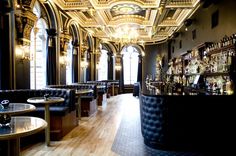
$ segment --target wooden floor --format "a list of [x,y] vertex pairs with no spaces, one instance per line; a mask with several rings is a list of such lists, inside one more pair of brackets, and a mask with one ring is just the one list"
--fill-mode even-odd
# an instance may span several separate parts
[[118,155],[112,151],[111,152],[111,148],[121,121],[122,115],[125,109],[127,109],[127,103],[131,103],[138,102],[137,98],[135,98],[130,94],[122,94],[124,95],[119,95],[112,97],[108,99],[107,105],[99,108],[97,113],[93,117],[81,119],[79,125],[74,129],[60,141],[56,141],[52,142],[50,147],[45,146],[44,142],[36,144],[21,151],[23,156],[46,156],[44,155],[53,156],[84,156],[94,155],[99,156],[113,156]]

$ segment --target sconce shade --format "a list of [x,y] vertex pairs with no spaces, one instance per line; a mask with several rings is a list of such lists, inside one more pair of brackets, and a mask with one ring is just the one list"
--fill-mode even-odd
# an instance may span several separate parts
[[88,66],[88,62],[86,61],[82,61],[81,64],[82,69],[83,68],[87,68]]
[[48,40],[48,47],[53,47],[53,42],[51,37],[49,37]]
[[77,51],[76,48],[73,48],[73,55],[77,55]]
[[120,69],[121,71],[121,66],[120,65],[116,65],[115,68],[115,69],[119,71]]
[[17,44],[15,53],[17,57],[21,59],[21,61],[26,60],[30,61],[32,58],[30,55],[30,53],[29,48],[31,47],[27,46],[18,45]]
[[53,37],[55,37],[57,35],[56,30],[57,29],[52,29],[54,28],[50,29],[46,29],[46,30],[48,37],[48,47],[53,47],[53,43],[54,45],[53,41]]

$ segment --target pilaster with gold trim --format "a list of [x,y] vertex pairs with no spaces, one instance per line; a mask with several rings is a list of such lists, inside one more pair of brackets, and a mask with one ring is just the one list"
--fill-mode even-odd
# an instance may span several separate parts
[[16,21],[17,39],[18,45],[29,46],[30,46],[30,38],[31,32],[34,26],[36,21],[37,21],[37,17],[36,16],[31,10],[21,9],[18,8],[16,11],[15,20]]

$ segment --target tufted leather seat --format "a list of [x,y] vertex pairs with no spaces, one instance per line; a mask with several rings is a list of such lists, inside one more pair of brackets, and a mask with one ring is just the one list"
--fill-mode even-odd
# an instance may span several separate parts
[[80,97],[89,98],[91,98],[96,99],[97,95],[97,93],[96,84],[87,84],[77,83],[79,84],[67,85],[50,85],[46,87],[49,88],[57,88],[72,89],[76,90],[83,89],[91,89],[94,91],[89,93],[88,93]]
[[[60,113],[65,114],[66,114],[74,110],[75,110],[75,100],[74,102],[75,93],[73,90],[63,89],[50,89],[38,90],[24,89],[20,89],[18,90],[0,90],[0,99],[9,99],[11,103],[12,102],[18,103],[23,102],[21,103],[26,103],[28,98],[33,97],[41,97],[45,95],[45,94],[49,94],[49,96],[53,96],[60,97],[64,98],[64,102],[60,103],[57,103],[50,105],[50,113],[53,114],[59,114],[60,116]],[[38,110],[41,110],[43,114],[44,109],[42,108]],[[36,107],[40,107],[42,106],[36,105]]]
[[106,82],[96,81],[88,81],[85,83],[90,84],[94,84],[98,86],[105,86],[105,88],[98,88],[97,90],[98,94],[101,93],[106,93],[107,91],[107,83]]
[[[97,89],[96,84],[78,83],[79,84],[67,85],[51,85],[46,87],[49,88],[67,88],[75,90],[86,89],[91,89],[94,91],[92,92],[91,92],[84,94],[80,96],[81,102],[81,115],[82,117],[86,116],[87,117],[93,114],[97,111]],[[78,101],[76,105],[78,106]]]

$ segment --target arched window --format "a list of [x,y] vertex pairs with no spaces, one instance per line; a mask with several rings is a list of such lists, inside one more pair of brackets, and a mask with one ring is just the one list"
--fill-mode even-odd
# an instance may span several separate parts
[[68,63],[66,67],[66,84],[71,84],[72,82],[72,59],[73,53],[72,55],[73,50],[72,41],[71,39],[68,45],[67,54],[67,61]]
[[135,84],[133,83],[137,82],[138,65],[138,63],[139,57],[138,59],[139,54],[137,50],[137,49],[132,46],[127,46],[129,47],[124,48],[122,52],[123,54],[123,59],[124,75],[124,84],[126,85]]
[[35,27],[33,28],[31,32],[31,36],[30,55],[33,56],[33,60],[30,61],[30,88],[33,89],[40,89],[45,87],[46,85],[46,46],[47,32],[46,34],[47,25],[44,19],[40,18],[39,19],[40,15],[41,11],[38,3],[36,3],[34,9],[33,7],[33,11],[36,15],[39,18],[37,22]]
[[108,78],[108,53],[107,55],[108,51],[104,49],[101,49],[101,53],[100,60],[98,66],[98,80],[107,80]]

